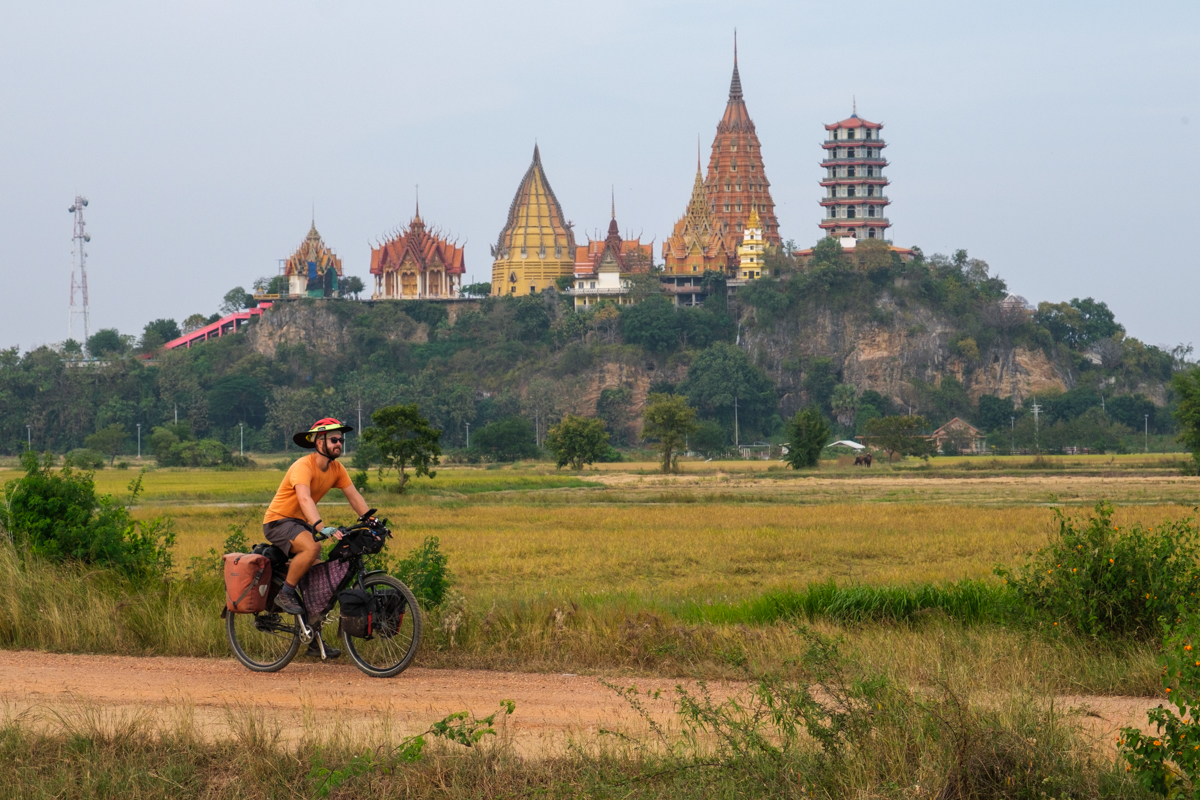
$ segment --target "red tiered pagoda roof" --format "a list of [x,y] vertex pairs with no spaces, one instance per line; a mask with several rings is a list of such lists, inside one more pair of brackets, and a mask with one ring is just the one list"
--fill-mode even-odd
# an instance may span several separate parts
[[621,274],[649,272],[653,264],[652,244],[642,244],[639,239],[625,240],[621,238],[614,212],[605,240],[590,240],[586,246],[577,246],[575,258],[574,272],[575,278],[595,276],[604,262],[612,263]]
[[397,271],[404,265],[410,265],[423,273],[432,267],[443,266],[447,275],[465,275],[464,249],[434,232],[428,231],[419,215],[419,207],[408,227],[388,241],[372,249],[370,273],[374,275]]

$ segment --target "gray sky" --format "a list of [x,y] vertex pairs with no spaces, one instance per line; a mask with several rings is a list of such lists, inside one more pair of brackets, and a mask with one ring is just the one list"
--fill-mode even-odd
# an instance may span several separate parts
[[419,183],[423,218],[465,239],[468,280],[490,280],[490,252],[537,139],[549,179],[579,237],[607,225],[612,184],[621,228],[661,244],[690,197],[699,134],[705,159],[728,94],[734,26],[739,30],[740,69],[747,105],[755,120],[783,236],[808,247],[818,239],[822,125],[847,117],[855,95],[861,117],[885,123],[895,241],[931,253],[966,248],[1032,302],[1090,296],[1106,301],[1132,335],[1158,345],[1196,341],[1197,249],[1193,242],[1199,212],[1200,2],[861,2],[850,7],[809,2],[398,2],[0,2],[0,6],[0,237],[6,262],[0,302],[0,346],[28,348],[66,338],[72,219],[67,209],[77,191],[89,197],[91,330],[110,326],[135,335],[150,319],[213,312],[226,290],[272,273],[303,239],[315,203],[317,227],[351,273],[369,279],[369,242],[412,217],[414,185]]

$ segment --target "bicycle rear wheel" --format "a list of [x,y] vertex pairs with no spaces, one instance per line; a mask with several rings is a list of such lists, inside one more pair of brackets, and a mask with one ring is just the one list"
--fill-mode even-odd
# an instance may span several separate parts
[[229,642],[236,658],[245,666],[253,671],[272,672],[282,669],[296,656],[300,646],[299,626],[294,618],[271,610],[254,614],[236,614],[229,611],[226,615],[226,626]]
[[423,626],[420,610],[410,589],[395,577],[378,574],[369,576],[363,581],[363,587],[367,593],[377,597],[391,593],[399,593],[404,601],[404,610],[398,621],[383,627],[369,638],[353,638],[343,629],[342,636],[347,652],[358,668],[369,676],[383,678],[397,676],[410,665],[419,647]]

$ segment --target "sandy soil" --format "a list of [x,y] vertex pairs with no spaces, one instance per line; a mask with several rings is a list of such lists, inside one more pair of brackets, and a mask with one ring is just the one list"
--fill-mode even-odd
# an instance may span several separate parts
[[[623,699],[594,676],[413,668],[393,680],[369,679],[349,664],[300,658],[277,674],[253,674],[231,659],[153,658],[51,654],[25,651],[0,651],[0,704],[6,717],[45,729],[111,732],[136,721],[168,732],[187,725],[206,737],[259,735],[288,742],[336,737],[375,742],[417,733],[451,713],[465,710],[481,717],[496,711],[501,700],[514,700],[517,710],[501,727],[519,753],[543,755],[558,752],[570,740],[588,740],[605,728],[640,736],[646,727]],[[1056,699],[1062,709],[1080,711],[1086,728],[1103,750],[1111,750],[1118,727],[1145,724],[1145,711],[1160,701],[1148,698],[1071,696]],[[616,680],[619,685],[635,684],[643,691],[662,690],[659,700],[643,695],[646,708],[669,730],[674,686],[694,683],[669,679]],[[709,686],[715,697],[727,697],[745,688],[737,683],[715,683]]]

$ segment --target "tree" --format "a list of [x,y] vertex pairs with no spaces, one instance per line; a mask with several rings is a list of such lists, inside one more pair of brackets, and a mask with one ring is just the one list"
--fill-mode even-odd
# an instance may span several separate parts
[[830,437],[830,429],[818,408],[814,405],[810,405],[797,413],[788,425],[787,429],[789,440],[786,460],[793,469],[811,468],[817,466],[821,452]]
[[695,431],[690,437],[688,443],[690,449],[699,453],[707,458],[714,458],[725,453],[728,448],[728,438],[725,430],[719,423],[710,420],[700,423]]
[[932,453],[931,442],[919,433],[929,425],[923,416],[888,416],[870,420],[866,425],[864,439],[869,440],[871,444],[887,452],[890,462],[894,455],[908,455],[925,456]]
[[735,419],[735,401],[737,405],[736,419],[741,427],[762,432],[775,408],[776,402],[774,386],[762,369],[752,363],[744,351],[734,345],[723,342],[716,342],[697,356],[690,367],[686,378],[679,388],[680,393],[686,395],[690,403],[708,417],[716,417],[729,430],[733,430]]
[[128,351],[130,344],[129,337],[121,335],[116,328],[107,328],[98,331],[87,339],[86,345],[88,354],[94,358],[109,356],[119,356]]
[[219,308],[221,315],[225,316],[230,315],[254,306],[256,302],[251,294],[247,293],[243,287],[237,286],[232,289],[224,295],[223,300]]
[[472,436],[472,451],[492,461],[514,461],[521,458],[536,458],[538,454],[533,427],[529,421],[522,417],[509,417],[488,424]]
[[182,329],[183,333],[189,333],[204,327],[208,324],[206,316],[201,314],[192,314],[183,321]]
[[816,404],[823,412],[831,413],[830,401],[835,388],[838,383],[836,372],[831,359],[826,357],[817,357],[810,360],[805,367],[805,376],[802,382],[802,386],[808,394],[808,399],[811,404]]
[[638,345],[651,352],[663,353],[675,348],[679,343],[679,320],[673,303],[660,295],[651,297],[643,302],[626,306],[620,312],[620,330],[625,343]]
[[847,263],[845,252],[838,239],[831,237],[825,237],[813,247],[812,262],[813,267],[823,267],[844,268]]
[[266,402],[267,392],[259,379],[245,374],[227,374],[215,382],[207,394],[211,421],[218,426],[233,427],[241,423],[256,428],[261,426],[266,420]]
[[469,296],[486,297],[491,295],[491,282],[477,282],[461,287],[461,294],[465,296]]
[[111,424],[99,430],[85,439],[85,446],[110,457],[110,467],[115,460],[116,455],[120,452],[128,435],[124,427],[119,424]]
[[840,425],[848,428],[853,426],[858,406],[858,402],[856,394],[856,387],[852,384],[838,384],[833,390],[830,400],[831,410]]
[[1011,398],[1002,398],[989,394],[982,394],[978,402],[978,411],[974,418],[979,428],[987,432],[1009,429],[1012,425],[1012,417],[1017,416]]
[[416,404],[390,406],[378,409],[371,416],[373,426],[362,433],[362,441],[377,448],[382,463],[378,470],[381,481],[386,471],[396,469],[399,475],[398,492],[404,493],[408,479],[406,469],[411,465],[416,476],[437,477],[431,467],[438,466],[441,454],[440,443],[441,430],[432,428],[420,413]]
[[675,395],[649,394],[643,416],[642,440],[656,439],[659,443],[662,473],[678,472],[677,455],[684,448],[687,437],[697,430],[696,413],[683,396]]
[[158,349],[164,344],[183,335],[178,325],[173,319],[157,319],[147,324],[144,329],[139,348],[144,352],[151,352]]
[[633,391],[627,387],[609,387],[602,390],[598,399],[596,411],[598,417],[603,420],[610,433],[611,439],[618,444],[628,444],[630,440],[629,424],[632,416]]
[[547,438],[547,448],[555,455],[557,468],[569,465],[576,471],[581,470],[585,464],[591,464],[598,460],[607,452],[609,435],[602,420],[594,418],[586,418],[568,414],[559,424],[550,428]]
[[1106,406],[1108,416],[1117,422],[1127,426],[1135,431],[1144,429],[1148,420],[1148,425],[1151,430],[1156,429],[1156,417],[1157,407],[1147,398],[1141,394],[1116,396],[1107,401]]
[[363,281],[358,276],[348,276],[341,280],[340,289],[342,296],[352,296],[357,300],[360,294],[365,288]]
[[1193,474],[1200,474],[1200,368],[1178,373],[1172,378],[1172,386],[1178,397],[1178,404],[1175,414],[1180,430],[1179,439],[1193,454]]

